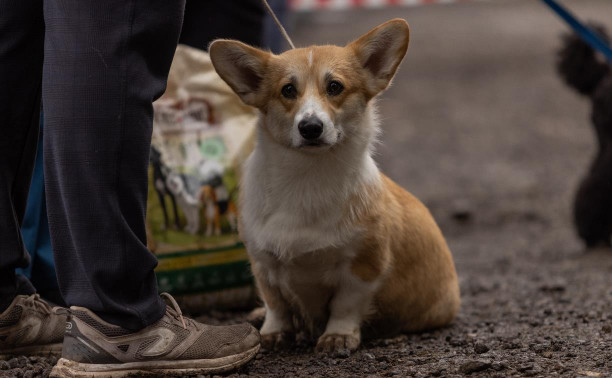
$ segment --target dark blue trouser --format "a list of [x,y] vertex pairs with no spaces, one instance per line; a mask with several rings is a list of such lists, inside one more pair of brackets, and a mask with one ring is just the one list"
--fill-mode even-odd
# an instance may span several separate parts
[[152,102],[163,93],[182,22],[184,2],[177,0],[0,0],[0,299],[6,301],[18,292],[14,269],[27,266],[29,260],[19,229],[22,222],[36,149],[40,100],[42,95],[45,117],[44,158],[45,184],[49,225],[60,289],[67,304],[87,307],[108,321],[136,331],[162,317],[166,307],[158,297],[154,271],[157,260],[146,248],[145,218],[147,185],[147,170],[152,124]]

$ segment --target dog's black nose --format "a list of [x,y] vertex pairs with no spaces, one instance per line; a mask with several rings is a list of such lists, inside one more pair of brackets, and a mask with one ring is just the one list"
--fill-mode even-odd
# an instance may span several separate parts
[[323,124],[318,118],[314,117],[309,117],[300,121],[298,125],[298,129],[302,137],[307,140],[313,140],[319,138],[323,131]]

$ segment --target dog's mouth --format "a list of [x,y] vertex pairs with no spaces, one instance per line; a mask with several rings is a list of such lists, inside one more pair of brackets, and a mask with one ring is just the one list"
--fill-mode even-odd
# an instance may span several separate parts
[[321,141],[303,141],[299,146],[300,149],[309,150],[313,150],[324,149],[332,146],[331,145],[331,144],[327,142]]
[[302,146],[307,147],[317,147],[329,145],[330,144],[320,141],[309,141],[302,143]]

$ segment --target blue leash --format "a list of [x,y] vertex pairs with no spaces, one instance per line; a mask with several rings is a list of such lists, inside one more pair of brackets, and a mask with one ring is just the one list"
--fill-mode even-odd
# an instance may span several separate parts
[[557,13],[562,19],[566,21],[573,30],[587,43],[594,49],[599,51],[607,58],[610,63],[612,63],[612,50],[602,38],[582,23],[568,11],[560,5],[554,0],[541,0],[545,3]]

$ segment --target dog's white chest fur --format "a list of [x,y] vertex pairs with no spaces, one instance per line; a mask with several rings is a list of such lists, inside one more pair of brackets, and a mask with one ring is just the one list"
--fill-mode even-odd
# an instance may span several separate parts
[[347,169],[343,155],[332,158],[322,156],[320,160],[291,151],[284,150],[270,142],[265,137],[260,137],[255,150],[246,163],[242,185],[243,206],[241,215],[243,220],[242,236],[248,244],[249,252],[255,254],[259,251],[272,252],[280,258],[292,258],[308,252],[331,247],[339,248],[345,246],[361,231],[349,221],[351,217],[350,199],[380,185],[380,175],[374,162],[368,153],[350,157],[357,160],[354,169]]

